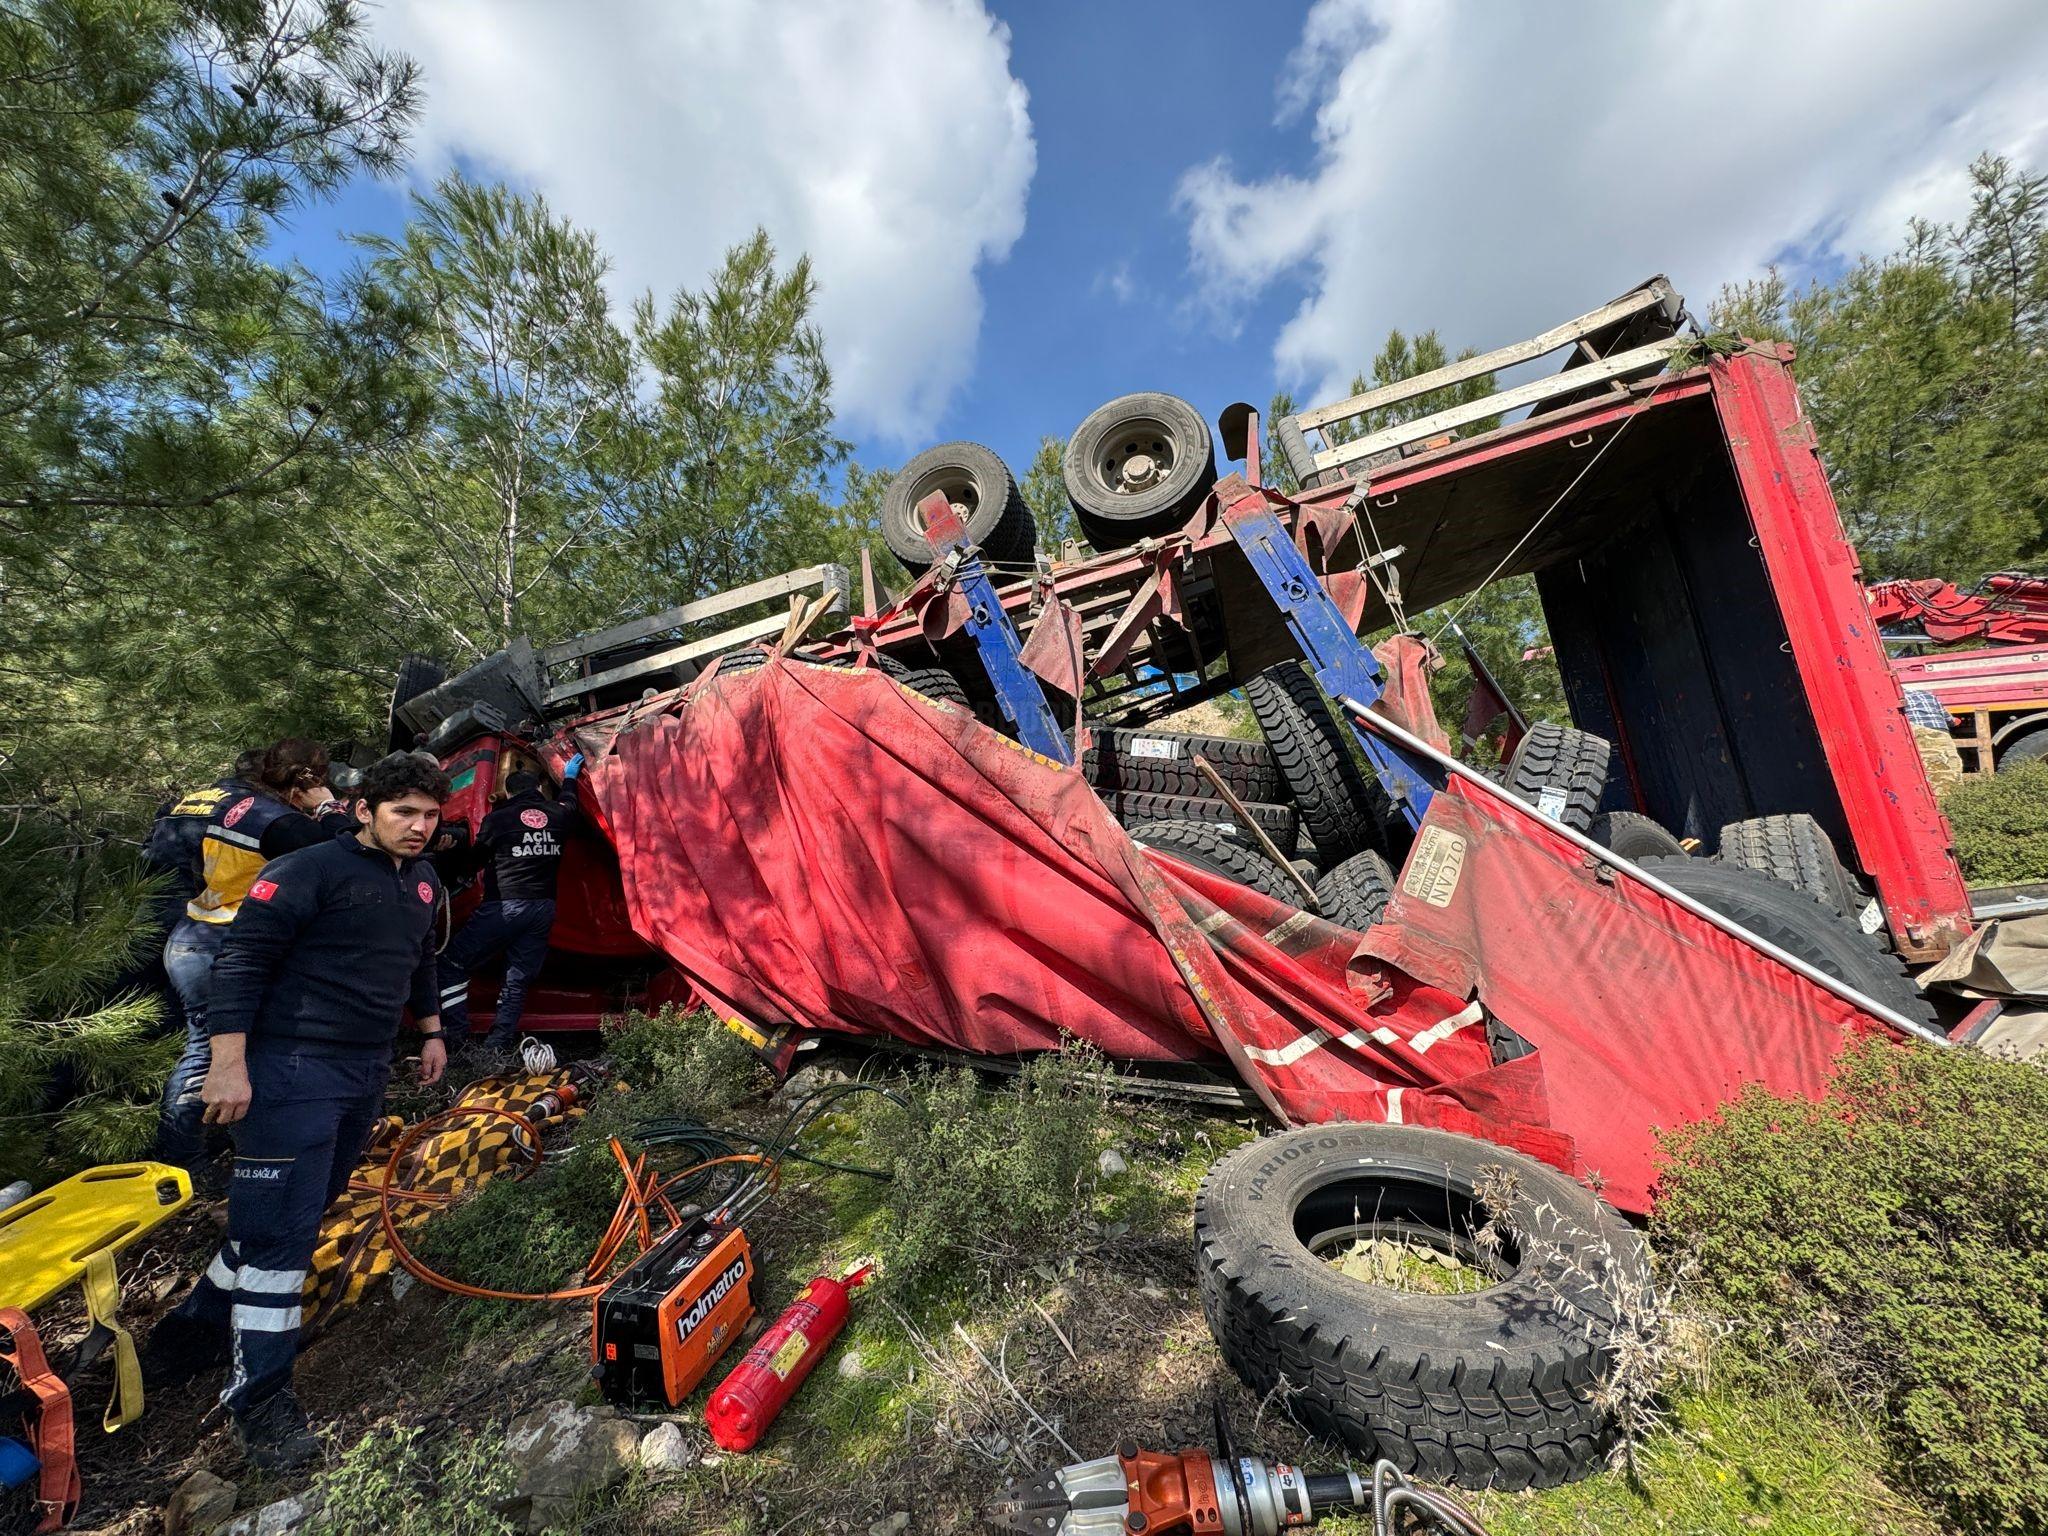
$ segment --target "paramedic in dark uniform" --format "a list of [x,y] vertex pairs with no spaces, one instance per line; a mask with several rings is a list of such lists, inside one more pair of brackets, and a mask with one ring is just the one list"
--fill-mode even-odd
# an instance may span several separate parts
[[469,1034],[468,991],[470,973],[487,960],[503,953],[507,961],[487,1047],[506,1050],[516,1043],[528,985],[544,963],[556,912],[557,881],[568,833],[581,822],[577,779],[585,759],[578,753],[565,764],[559,797],[551,801],[542,794],[539,775],[516,771],[505,780],[510,798],[483,818],[469,862],[484,861],[485,898],[441,956],[439,1002],[445,1029],[458,1049]]
[[425,852],[434,837],[449,781],[431,758],[404,752],[366,769],[356,810],[358,829],[266,864],[251,884],[216,964],[207,1021],[214,1049],[203,1092],[207,1122],[231,1126],[236,1145],[225,1242],[189,1296],[157,1325],[145,1355],[145,1371],[159,1381],[178,1380],[226,1357],[231,1368],[222,1396],[247,1459],[258,1468],[295,1468],[316,1459],[320,1451],[291,1387],[305,1284],[324,1211],[345,1186],[379,1117],[401,1015],[409,1005],[422,1035],[421,1079],[431,1085],[445,1070],[446,1054],[434,1008],[436,913],[441,887]]
[[263,751],[249,780],[229,779],[192,797],[193,808],[206,801],[200,840],[200,885],[164,945],[164,967],[186,1015],[187,1043],[165,1086],[160,1112],[159,1155],[163,1161],[195,1171],[206,1161],[200,1092],[210,1062],[206,1013],[215,959],[252,883],[265,863],[295,850],[328,842],[352,824],[326,784],[329,761],[326,748],[311,740],[286,737]]

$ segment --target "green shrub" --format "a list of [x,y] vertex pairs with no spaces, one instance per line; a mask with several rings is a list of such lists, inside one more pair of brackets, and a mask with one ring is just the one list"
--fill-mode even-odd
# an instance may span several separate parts
[[2003,767],[1994,775],[1965,778],[1952,787],[1941,802],[1952,829],[1957,853],[1966,879],[1972,885],[2001,885],[2048,880],[2048,760]]
[[1825,1404],[1846,1398],[1876,1412],[1902,1475],[1945,1503],[1963,1528],[1983,1531],[2048,1530],[2048,1155],[2048,1071],[1968,1050],[1907,1048],[1876,1038],[1846,1052],[1826,1102],[1785,1101],[1752,1087],[1713,1120],[1671,1136],[1654,1235],[1667,1250],[1695,1255],[1707,1300],[1738,1320],[1737,1343],[1759,1378],[1783,1382],[1789,1370]]
[[517,1527],[501,1510],[513,1491],[512,1471],[501,1440],[461,1432],[430,1448],[416,1428],[375,1429],[349,1448],[315,1484],[324,1501],[319,1514],[307,1524],[308,1536],[358,1536],[367,1531],[384,1536],[509,1536]]
[[868,1117],[869,1160],[893,1172],[878,1223],[883,1274],[893,1287],[914,1291],[951,1279],[979,1285],[999,1271],[1072,1249],[1079,1226],[1094,1213],[1099,1152],[1109,1139],[1111,1124],[1105,1089],[1089,1076],[1103,1066],[1099,1053],[1071,1044],[1066,1050],[1035,1057],[1015,1079],[991,1091],[966,1069],[919,1078],[903,1090],[908,1108],[891,1105]]
[[641,1115],[674,1111],[703,1121],[724,1112],[772,1083],[769,1073],[747,1042],[708,1011],[683,1012],[667,1005],[655,1014],[636,1012],[603,1021],[604,1045],[620,1080],[667,1102],[658,1106],[644,1099],[636,1108]]

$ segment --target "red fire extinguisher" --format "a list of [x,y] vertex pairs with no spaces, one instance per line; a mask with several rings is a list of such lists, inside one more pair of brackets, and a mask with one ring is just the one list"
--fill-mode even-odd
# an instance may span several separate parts
[[704,1412],[708,1429],[719,1446],[734,1453],[749,1450],[756,1444],[842,1330],[850,1312],[849,1294],[871,1278],[873,1263],[864,1261],[837,1277],[815,1276],[713,1392]]

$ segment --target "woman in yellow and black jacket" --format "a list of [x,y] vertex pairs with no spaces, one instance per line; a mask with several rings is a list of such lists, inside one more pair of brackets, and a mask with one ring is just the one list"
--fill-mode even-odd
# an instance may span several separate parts
[[259,871],[272,859],[353,830],[354,824],[327,785],[328,753],[319,743],[300,738],[283,738],[264,751],[248,780],[225,780],[205,793],[210,802],[200,842],[201,883],[165,943],[164,968],[185,1010],[186,1046],[165,1087],[160,1114],[159,1157],[194,1172],[205,1160],[204,1107],[199,1094],[211,1060],[206,1014],[214,960]]

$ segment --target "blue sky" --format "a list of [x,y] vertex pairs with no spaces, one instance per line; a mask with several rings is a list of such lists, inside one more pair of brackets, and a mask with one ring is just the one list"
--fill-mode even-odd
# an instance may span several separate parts
[[[1210,417],[1236,397],[1263,405],[1277,383],[1325,400],[1376,350],[1388,327],[1439,328],[1452,346],[1503,344],[1593,305],[1662,269],[1702,308],[1719,284],[1778,260],[1801,276],[1893,244],[1907,214],[1960,212],[1962,167],[1985,147],[2048,164],[2048,12],[2034,0],[1898,0],[1877,13],[1851,0],[1674,0],[1505,7],[1468,0],[1333,0],[1284,5],[976,0],[608,0],[571,8],[541,0],[392,0],[377,15],[380,40],[422,59],[428,100],[408,178],[419,183],[452,166],[543,192],[618,259],[618,293],[701,284],[721,248],[763,223],[783,250],[812,252],[844,431],[865,464],[892,464],[945,437],[980,439],[1022,470],[1043,433],[1063,436],[1101,400],[1140,387],[1182,393]],[[328,272],[349,258],[342,234],[400,228],[408,183],[358,185],[295,221],[282,250]]]

